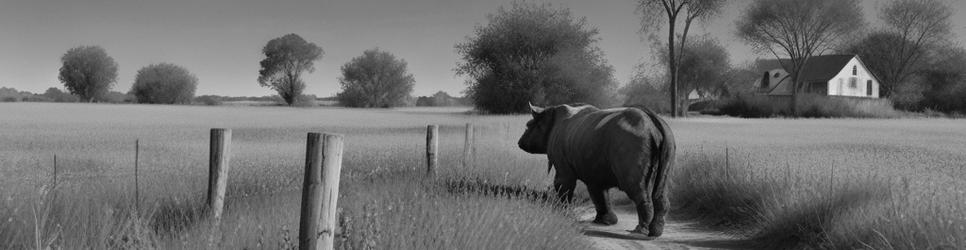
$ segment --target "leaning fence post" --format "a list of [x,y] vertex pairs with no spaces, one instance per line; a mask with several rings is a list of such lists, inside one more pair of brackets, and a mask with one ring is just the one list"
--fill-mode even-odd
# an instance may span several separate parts
[[223,211],[227,182],[230,156],[231,130],[222,128],[212,128],[210,134],[209,184],[208,187],[207,202],[208,208],[216,220],[220,219]]
[[472,147],[474,143],[475,138],[474,137],[474,126],[470,123],[466,123],[463,152],[463,156],[462,167],[469,167],[472,163]]
[[438,153],[438,125],[429,125],[427,128],[426,146],[427,168],[427,175],[431,176],[435,176],[438,163],[437,151]]
[[343,136],[330,134],[308,133],[307,143],[306,163],[304,176],[299,233],[299,249],[334,249],[335,226],[338,194],[343,148]]

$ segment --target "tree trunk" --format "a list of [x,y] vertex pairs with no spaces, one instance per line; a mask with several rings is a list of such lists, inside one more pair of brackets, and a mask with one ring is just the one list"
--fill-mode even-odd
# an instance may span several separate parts
[[[686,53],[686,43],[687,35],[689,31],[691,24],[695,17],[687,16],[686,15],[685,26],[682,32],[682,37],[680,43],[680,52],[677,61],[677,65],[681,65],[681,62]],[[688,97],[690,90],[684,92],[685,95],[682,102],[680,107],[681,117],[686,117],[688,112]],[[677,81],[677,77],[679,74],[679,67],[676,66],[673,73],[675,76],[675,82]]]
[[675,32],[675,23],[676,15],[669,15],[669,25],[668,29],[669,31],[668,42],[669,68],[669,72],[670,84],[669,89],[671,101],[671,117],[678,117],[678,97],[677,92],[678,88],[677,77],[677,64],[676,62],[674,38]]
[[[799,73],[797,73],[793,76],[792,81],[792,87],[791,91],[792,91],[791,95],[790,108],[791,115],[797,117],[799,114],[798,106],[799,92]],[[799,72],[801,71],[800,69]]]

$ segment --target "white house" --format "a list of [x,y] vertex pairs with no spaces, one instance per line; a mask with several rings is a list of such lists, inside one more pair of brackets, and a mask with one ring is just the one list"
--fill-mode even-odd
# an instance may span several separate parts
[[[828,96],[860,97],[867,98],[879,98],[879,81],[867,68],[858,55],[825,55],[823,56],[814,56],[809,58],[801,74],[800,80],[803,84],[804,92]],[[755,82],[759,94],[770,95],[792,95],[791,77],[778,60],[759,61],[759,69],[764,70],[763,76]],[[791,67],[790,59],[781,59],[785,66]]]

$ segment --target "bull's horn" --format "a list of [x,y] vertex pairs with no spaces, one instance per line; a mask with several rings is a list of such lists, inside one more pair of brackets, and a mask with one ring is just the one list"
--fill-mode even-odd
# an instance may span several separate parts
[[539,106],[534,106],[532,103],[528,102],[529,107],[533,113],[540,113],[544,111],[544,108],[538,107]]

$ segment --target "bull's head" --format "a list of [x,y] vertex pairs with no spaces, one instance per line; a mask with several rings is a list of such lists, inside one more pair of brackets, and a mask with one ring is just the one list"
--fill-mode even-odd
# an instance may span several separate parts
[[550,134],[556,119],[555,118],[555,109],[551,108],[547,109],[531,105],[530,103],[530,107],[533,118],[526,124],[527,128],[526,130],[519,140],[517,145],[523,150],[532,154],[546,154],[549,142]]

